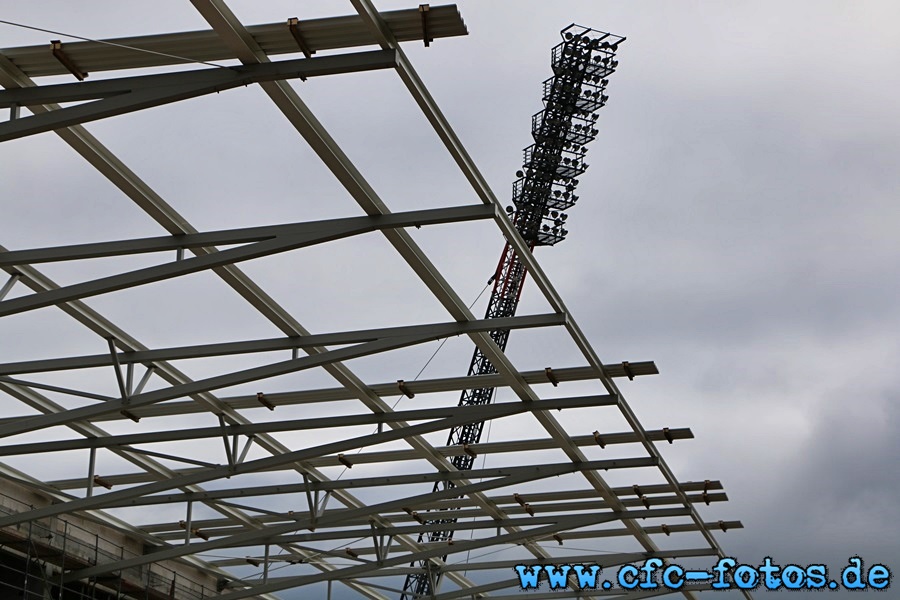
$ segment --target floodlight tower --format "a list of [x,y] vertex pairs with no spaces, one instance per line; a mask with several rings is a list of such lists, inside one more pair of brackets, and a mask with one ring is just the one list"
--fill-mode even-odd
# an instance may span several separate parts
[[[553,76],[543,83],[543,109],[532,117],[532,135],[535,143],[524,149],[524,163],[513,185],[513,205],[506,209],[520,234],[532,250],[537,246],[553,246],[566,238],[567,211],[578,201],[575,191],[579,177],[589,167],[585,162],[586,145],[596,137],[597,111],[605,105],[607,78],[618,66],[614,55],[624,38],[573,24],[560,31],[563,41],[552,49]],[[526,275],[526,268],[512,247],[507,242],[493,277],[493,287],[485,318],[514,317]],[[431,596],[436,590],[441,575],[426,560],[420,564],[421,572],[407,576],[401,598],[407,600]],[[479,442],[484,422],[455,427],[450,433],[447,445],[467,446]],[[458,403],[460,407],[489,404],[493,399],[494,387],[464,390]],[[469,376],[496,373],[496,369],[477,347],[467,372]],[[446,542],[452,539],[453,527],[420,535],[419,543]],[[474,452],[463,452],[450,460],[458,470],[468,470],[473,466]],[[491,338],[503,351],[508,340],[509,330],[490,331]],[[455,524],[456,518],[429,519],[424,522],[429,525]],[[453,488],[454,483],[448,481],[435,484],[435,491]]]

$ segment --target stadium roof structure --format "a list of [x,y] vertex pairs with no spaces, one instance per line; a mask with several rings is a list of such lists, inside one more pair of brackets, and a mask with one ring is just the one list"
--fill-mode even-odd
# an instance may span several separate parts
[[[193,0],[210,30],[0,50],[0,105],[10,108],[10,119],[0,124],[0,139],[5,143],[51,130],[160,225],[168,235],[0,252],[0,267],[9,275],[0,292],[0,317],[7,319],[41,309],[60,310],[96,335],[98,352],[2,362],[0,386],[5,402],[20,401],[21,414],[0,419],[1,457],[26,456],[36,463],[76,454],[85,459],[83,476],[49,480],[35,471],[0,466],[5,486],[34,492],[29,502],[4,500],[0,528],[7,547],[33,552],[37,546],[11,532],[46,532],[41,558],[59,567],[59,584],[90,581],[95,589],[122,592],[128,572],[161,597],[275,598],[279,590],[313,589],[318,596],[346,594],[336,583],[367,599],[397,597],[401,580],[421,561],[444,577],[436,598],[596,597],[623,594],[622,590],[521,591],[513,565],[588,562],[610,567],[654,556],[670,559],[725,556],[712,531],[741,528],[740,521],[705,522],[695,505],[726,500],[720,481],[679,482],[656,446],[694,437],[689,429],[646,430],[614,382],[658,373],[652,361],[603,364],[556,289],[518,233],[399,44],[467,34],[454,4],[379,13],[369,0],[353,0],[357,15],[245,27],[221,0]],[[257,83],[360,207],[362,213],[335,219],[200,232],[81,124],[252,83]],[[393,213],[287,80],[378,69],[397,75],[472,188],[476,203]],[[394,326],[313,334],[239,265],[363,234],[381,235],[447,313],[443,322],[412,323],[399,311]],[[277,337],[150,348],[85,300],[170,280],[174,286],[200,272],[212,273],[282,334]],[[495,242],[512,244],[550,311],[505,319],[479,320],[410,232],[421,227],[473,227],[488,224]],[[346,363],[414,348],[403,360],[421,364],[425,343],[464,335],[487,356],[498,372],[488,376],[400,380],[410,367],[396,362],[379,381],[367,381]],[[497,327],[563,331],[581,355],[581,365],[522,370],[488,336]],[[137,552],[95,550],[94,561],[66,563],[58,528],[76,523],[125,533],[142,544]],[[165,253],[164,261],[81,282],[58,284],[44,272],[44,264]],[[463,448],[435,443],[449,428],[474,421],[515,419],[522,434]],[[168,561],[186,563],[217,580],[216,590],[150,577],[150,566]],[[511,400],[461,411],[443,395],[478,386],[507,389]],[[454,541],[442,544],[419,543],[418,535],[430,530],[424,514],[453,517]],[[283,389],[280,377],[309,370],[327,373],[333,386]],[[192,70],[121,76],[123,71],[183,65],[186,57],[197,64],[237,60],[243,66],[191,65]],[[447,459],[463,452],[490,459],[491,465],[461,473]],[[109,453],[130,467],[121,473],[97,472],[96,462]],[[85,82],[40,86],[32,78],[69,74]],[[587,430],[566,428],[554,410],[576,413]],[[561,396],[567,385],[579,382],[594,393]],[[389,399],[400,394],[416,403],[396,411]],[[641,598],[673,592],[663,588],[628,595]],[[206,377],[185,374],[198,360]],[[492,561],[469,559],[487,552],[503,555]],[[453,481],[454,489],[433,491],[438,481]],[[605,430],[600,423],[624,423],[622,430]],[[707,584],[681,590],[689,598]],[[303,56],[273,62],[281,53]],[[92,77],[102,71],[117,71],[109,78]],[[92,391],[101,379],[106,393]]]

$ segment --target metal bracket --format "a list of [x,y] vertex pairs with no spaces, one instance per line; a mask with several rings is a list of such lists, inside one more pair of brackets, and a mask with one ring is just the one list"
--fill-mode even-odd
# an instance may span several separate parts
[[559,382],[554,373],[553,372],[551,367],[545,367],[545,373],[547,378],[554,387],[558,387]]
[[429,47],[431,41],[433,41],[433,38],[429,36],[428,23],[428,15],[430,11],[430,4],[419,4],[419,10],[421,17],[422,29],[424,46]]
[[99,476],[95,474],[92,478],[92,482],[97,485],[100,485],[108,490],[112,490],[113,484]]
[[411,399],[415,397],[415,395],[409,388],[403,379],[397,381],[398,388],[407,398]]
[[90,74],[79,69],[72,60],[65,52],[61,40],[51,40],[51,51],[54,57],[71,73],[80,81],[83,81]]
[[[307,43],[299,28],[299,19],[296,17],[292,17],[287,20],[287,24],[291,34],[306,58],[311,58],[315,51],[310,48]],[[305,76],[300,79],[305,81]]]
[[662,430],[664,436],[668,442],[669,444],[673,444],[674,440],[673,436],[669,428],[665,426]]
[[402,509],[420,524],[424,526],[425,522],[423,517],[416,511],[412,510],[412,509],[407,507]]
[[267,400],[263,392],[257,392],[256,398],[258,402],[267,408],[271,411],[275,411],[275,406],[271,402]]

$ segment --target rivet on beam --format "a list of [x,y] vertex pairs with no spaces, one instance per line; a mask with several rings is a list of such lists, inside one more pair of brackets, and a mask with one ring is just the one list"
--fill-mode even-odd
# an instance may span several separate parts
[[409,389],[404,380],[398,380],[397,382],[399,390],[408,398],[410,399],[414,398],[415,394]]
[[82,81],[88,77],[88,73],[81,71],[64,51],[60,40],[51,40],[51,50],[54,57],[72,74],[80,81]]
[[267,408],[271,411],[275,411],[275,406],[266,398],[263,392],[257,392],[256,398],[258,402]]
[[[299,29],[299,20],[296,16],[288,19],[287,24],[291,33],[297,44],[307,59],[311,57],[316,51],[311,50]],[[304,80],[306,78],[300,78]]]
[[98,475],[94,475],[93,480],[94,484],[99,485],[111,491],[113,484]]
[[337,456],[338,461],[342,463],[344,466],[348,468],[348,469],[353,467],[353,465],[349,459],[347,459],[343,453],[339,453]]
[[554,373],[553,372],[551,367],[545,367],[545,373],[548,379],[554,387],[558,387],[559,382]]
[[428,25],[428,14],[430,10],[430,6],[427,4],[420,4],[419,7],[419,11],[421,15],[423,38],[424,43],[425,47],[429,47],[430,43],[434,39],[429,36]]
[[605,448],[606,444],[602,438],[599,433],[599,431],[594,431],[593,434],[595,442],[603,449]]

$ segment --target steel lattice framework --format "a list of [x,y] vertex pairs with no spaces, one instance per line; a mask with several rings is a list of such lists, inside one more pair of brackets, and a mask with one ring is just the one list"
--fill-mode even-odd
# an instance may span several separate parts
[[[6,438],[0,456],[54,457],[77,451],[87,452],[86,475],[48,481],[0,463],[0,539],[5,546],[43,564],[47,589],[95,598],[274,598],[277,591],[307,587],[319,596],[337,582],[364,598],[397,597],[406,578],[427,581],[427,598],[545,597],[520,591],[511,566],[525,561],[591,561],[606,567],[657,556],[665,559],[725,556],[711,531],[741,528],[740,521],[704,521],[695,505],[726,500],[720,481],[678,481],[655,445],[693,437],[689,429],[646,430],[613,381],[658,373],[653,362],[603,364],[530,250],[565,238],[563,211],[575,202],[573,181],[583,170],[583,147],[596,133],[591,115],[605,102],[603,90],[617,39],[579,29],[554,50],[555,76],[545,83],[545,110],[536,117],[534,146],[526,149],[524,171],[514,186],[515,215],[507,215],[415,71],[399,43],[467,34],[455,5],[379,13],[369,0],[352,0],[357,15],[246,27],[221,0],[191,0],[210,29],[115,40],[117,45],[81,42],[0,50],[0,106],[10,108],[10,120],[0,123],[0,142],[6,143],[51,130],[165,230],[166,235],[46,248],[0,251],[0,267],[10,276],[0,289],[0,318],[54,306],[95,334],[99,352],[0,363],[0,393],[20,404],[28,414],[0,419],[0,437]],[[258,85],[358,204],[363,213],[329,220],[201,232],[87,130],[82,124],[249,84]],[[479,204],[393,213],[287,81],[375,70],[395,72],[467,180]],[[447,322],[395,326],[312,334],[238,265],[367,233],[384,237],[448,314]],[[283,334],[276,337],[150,348],[83,300],[168,280],[175,283],[196,273],[213,273]],[[505,248],[487,318],[478,320],[406,228],[490,223]],[[367,383],[344,362],[379,355],[462,334],[477,347],[472,369],[465,377]],[[565,333],[583,357],[583,365],[520,371],[503,351],[510,329],[554,328]],[[175,255],[172,261],[60,286],[41,269],[44,264],[157,253]],[[265,390],[275,377],[314,370],[328,373],[337,386],[230,394],[229,389],[251,383]],[[532,417],[542,435],[480,443],[481,423],[517,416]],[[578,411],[591,421],[614,414],[628,425],[624,431],[567,432],[552,410]],[[241,66],[104,78],[102,72],[173,66],[173,56],[189,56],[198,62],[237,60]],[[256,357],[255,363],[192,379],[184,372],[181,360]],[[400,392],[409,397],[462,392],[466,410],[442,404],[393,410],[387,399]],[[551,309],[547,313],[515,316],[515,306],[526,271]],[[611,549],[620,538],[633,540],[629,551],[573,555],[564,544],[577,540]],[[79,372],[104,369],[116,392],[104,394],[85,390]],[[219,463],[185,455],[183,442],[214,441],[223,456]],[[573,381],[593,385],[595,392],[558,397],[541,390]],[[97,457],[109,453],[132,466],[120,473],[97,473]],[[553,591],[552,598],[622,595],[622,591],[579,590]],[[496,561],[454,561],[486,549],[504,552]],[[73,74],[80,82],[42,86],[34,78]],[[93,554],[87,558],[75,530],[94,532]],[[615,485],[608,481],[615,472],[633,473],[638,485]],[[494,388],[507,388],[516,400],[491,404]],[[658,535],[685,541],[675,549],[657,545]],[[472,468],[475,455],[491,456],[491,466]],[[427,436],[450,434],[447,446],[435,446]],[[330,477],[329,470],[355,467],[346,477]],[[114,548],[100,548],[106,534],[120,540]],[[565,70],[567,64],[586,64],[577,77]],[[647,597],[667,593],[660,588],[629,597]],[[347,401],[362,403],[363,410],[347,410]],[[707,586],[681,590],[689,598]],[[486,401],[465,401],[486,390]],[[282,53],[304,56],[272,62]],[[318,408],[316,417],[295,411]],[[78,398],[78,406],[54,398]],[[378,448],[394,441],[405,448]],[[229,556],[210,561],[211,551]]]
[[[514,205],[507,208],[517,231],[532,251],[535,246],[553,246],[566,237],[567,210],[577,202],[575,191],[579,177],[587,168],[585,161],[586,145],[596,137],[597,112],[606,102],[607,77],[616,69],[615,53],[624,38],[572,24],[561,32],[563,41],[553,48],[551,63],[554,75],[544,82],[543,109],[532,117],[532,136],[535,143],[525,149],[523,170],[518,172],[513,191]],[[493,279],[493,288],[484,319],[500,319],[515,316],[528,270],[508,242],[504,248]],[[422,573],[408,576],[404,588],[404,600],[432,595],[434,583],[440,576],[429,575],[424,564]],[[465,449],[481,440],[484,422],[475,422],[451,428],[447,445],[460,445]],[[459,403],[460,408],[491,404],[495,387],[463,390]],[[482,351],[476,347],[468,371],[470,378],[498,372]],[[453,539],[454,530],[449,528],[422,534],[418,542],[445,542]],[[451,459],[454,468],[464,471],[472,469],[476,454],[465,452]],[[489,335],[501,351],[506,350],[510,329],[494,329]],[[435,483],[435,492],[453,487],[453,481]],[[452,519],[429,519],[428,523],[437,525],[457,523]]]

